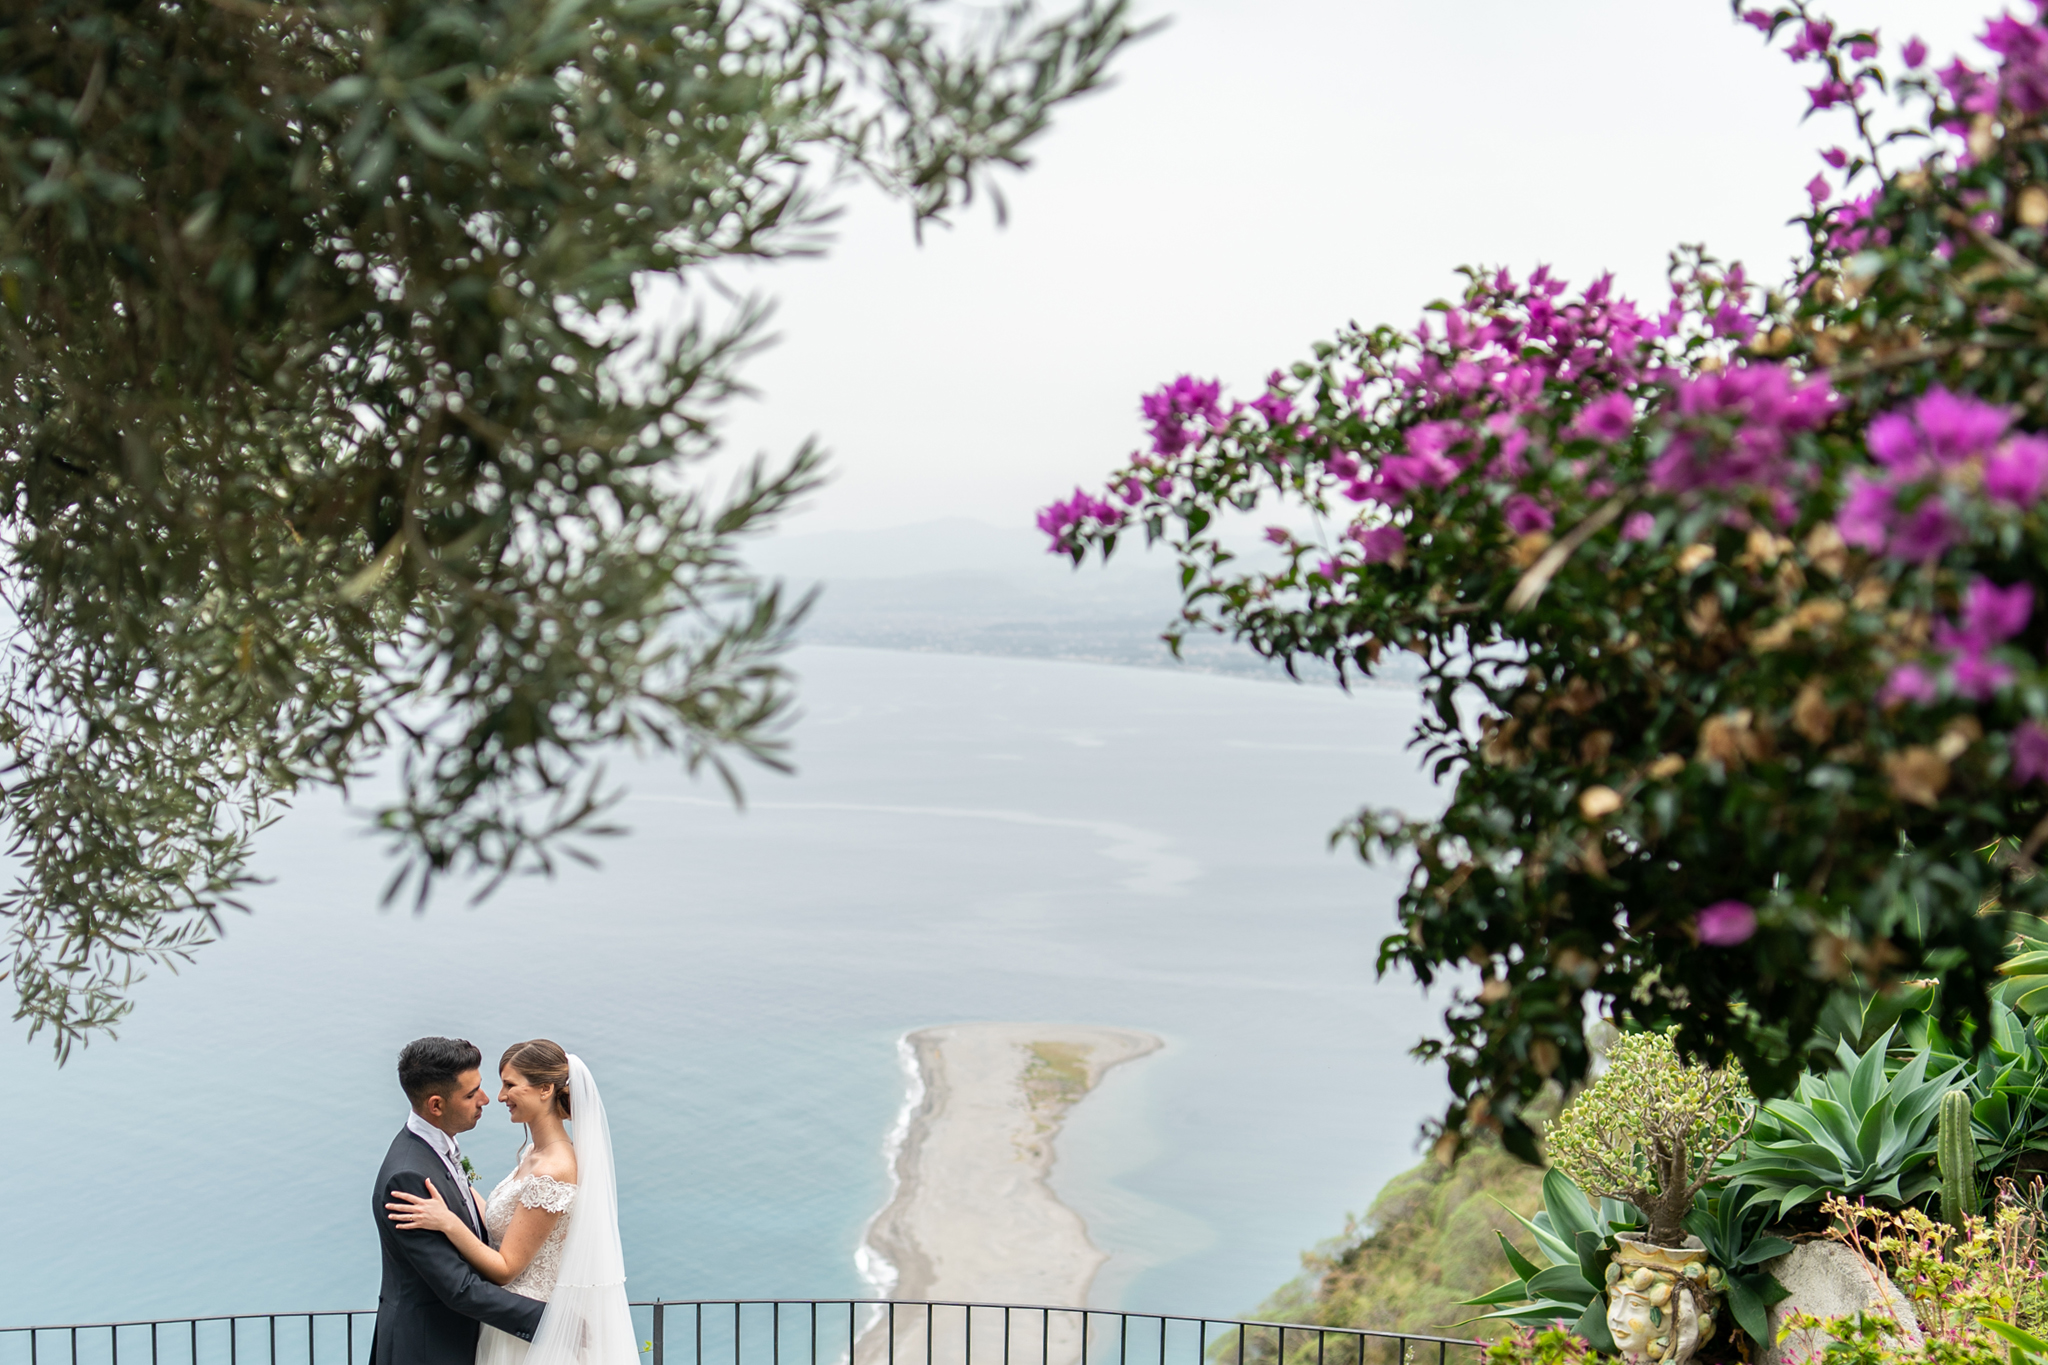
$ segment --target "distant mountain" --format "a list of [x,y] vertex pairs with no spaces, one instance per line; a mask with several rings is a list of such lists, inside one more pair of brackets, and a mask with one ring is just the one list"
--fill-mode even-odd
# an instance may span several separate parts
[[[749,558],[756,568],[799,587],[821,586],[821,598],[801,634],[807,642],[910,650],[1088,661],[1286,679],[1285,669],[1220,636],[1189,635],[1177,663],[1159,636],[1178,618],[1177,568],[1171,558],[1133,543],[1107,565],[1091,562],[1079,568],[1045,551],[1044,537],[1034,531],[956,518],[880,530],[822,532],[781,536],[761,543]],[[1328,681],[1329,670],[1303,668],[1304,675]]]

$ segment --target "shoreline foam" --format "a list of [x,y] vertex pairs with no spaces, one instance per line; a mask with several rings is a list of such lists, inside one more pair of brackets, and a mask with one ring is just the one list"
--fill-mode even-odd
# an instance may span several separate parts
[[[977,1023],[918,1029],[901,1039],[910,1075],[906,1103],[889,1137],[893,1195],[868,1226],[860,1255],[861,1269],[889,1298],[1082,1306],[1107,1255],[1093,1244],[1081,1216],[1057,1199],[1048,1182],[1064,1117],[1112,1068],[1159,1050],[1163,1040],[1137,1030],[1060,1024]],[[899,1327],[898,1350],[908,1344]]]

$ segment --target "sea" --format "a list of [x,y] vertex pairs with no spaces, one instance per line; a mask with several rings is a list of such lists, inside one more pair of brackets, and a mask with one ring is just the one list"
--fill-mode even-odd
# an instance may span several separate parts
[[[1374,972],[1401,870],[1364,864],[1329,833],[1362,805],[1428,811],[1440,801],[1405,742],[1419,702],[1412,688],[1303,686],[1158,668],[815,646],[796,653],[803,712],[793,731],[796,774],[746,773],[744,808],[672,759],[613,755],[626,834],[596,843],[599,865],[512,881],[476,904],[456,885],[420,912],[379,903],[392,863],[362,810],[329,795],[307,799],[260,837],[261,887],[192,964],[142,981],[122,1030],[55,1065],[46,1038],[5,1045],[0,1326],[372,1306],[379,1278],[370,1185],[405,1111],[392,1066],[403,1042],[430,1032],[474,1039],[490,1063],[512,1041],[550,1036],[590,1063],[615,1133],[629,1290],[634,1298],[847,1297],[875,1292],[862,1231],[891,1194],[889,1149],[908,1088],[899,1043],[909,1029],[960,1020],[1065,1021],[1143,1028],[1167,1040],[1164,1051],[1115,1071],[1069,1117],[1051,1180],[1109,1256],[1094,1305],[1225,1317],[1250,1311],[1417,1155],[1419,1123],[1445,1101],[1442,1079],[1407,1054],[1438,1013],[1414,982]],[[464,1147],[491,1183],[513,1162],[519,1132],[493,1104]]]

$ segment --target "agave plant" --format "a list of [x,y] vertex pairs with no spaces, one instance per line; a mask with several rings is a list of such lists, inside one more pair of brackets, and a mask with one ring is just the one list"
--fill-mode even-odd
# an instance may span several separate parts
[[1716,1191],[1702,1191],[1685,1228],[1704,1244],[1712,1264],[1720,1267],[1725,1277],[1724,1295],[1732,1317],[1755,1344],[1769,1343],[1767,1310],[1787,1296],[1788,1291],[1763,1267],[1768,1261],[1793,1251],[1793,1244],[1782,1237],[1762,1235],[1773,1206],[1766,1200],[1754,1198],[1746,1187],[1729,1187]]
[[1964,1069],[1955,1065],[1929,1077],[1929,1054],[1918,1053],[1889,1075],[1885,1065],[1894,1030],[1888,1029],[1860,1055],[1844,1043],[1837,1048],[1837,1065],[1826,1074],[1801,1076],[1795,1096],[1766,1102],[1759,1111],[1745,1152],[1718,1172],[1725,1184],[1748,1186],[1752,1199],[1775,1204],[1779,1216],[1830,1192],[1901,1204],[1923,1196],[1938,1186],[1931,1133],[1942,1094],[1958,1082]]
[[1899,1031],[1894,1042],[1917,1046],[1916,1033],[1923,1031],[1939,997],[1939,984],[1932,981],[1896,982],[1881,991],[1840,991],[1828,1001],[1816,1023],[1814,1036],[1807,1046],[1810,1064],[1824,1071],[1833,1061],[1842,1042],[1860,1053],[1890,1029]]
[[2010,918],[2017,937],[2009,959],[1998,969],[2007,979],[1998,990],[1996,998],[2032,1018],[2048,1013],[2048,922],[2032,915],[2014,914]]
[[1471,1320],[1496,1320],[1538,1326],[1570,1321],[1570,1330],[1598,1351],[1613,1353],[1615,1346],[1606,1324],[1605,1269],[1615,1232],[1637,1230],[1643,1221],[1639,1210],[1621,1201],[1603,1198],[1596,1205],[1567,1177],[1555,1169],[1547,1172],[1543,1184],[1545,1208],[1532,1219],[1514,1215],[1534,1235],[1541,1255],[1551,1263],[1542,1267],[1518,1250],[1505,1234],[1497,1234],[1516,1278],[1483,1296],[1464,1301],[1467,1306],[1496,1308]]

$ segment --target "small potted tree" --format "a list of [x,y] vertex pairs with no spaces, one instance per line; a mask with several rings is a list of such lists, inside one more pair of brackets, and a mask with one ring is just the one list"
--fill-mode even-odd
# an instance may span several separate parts
[[1632,1203],[1644,1216],[1642,1234],[1616,1234],[1617,1247],[1607,1268],[1608,1325],[1620,1354],[1639,1364],[1682,1365],[1713,1332],[1722,1272],[1709,1264],[1705,1245],[1684,1224],[1718,1159],[1743,1137],[1755,1107],[1740,1071],[1714,1069],[1686,1062],[1677,1052],[1673,1032],[1623,1035],[1610,1047],[1605,1071],[1549,1125],[1546,1144],[1552,1165],[1589,1193]]

